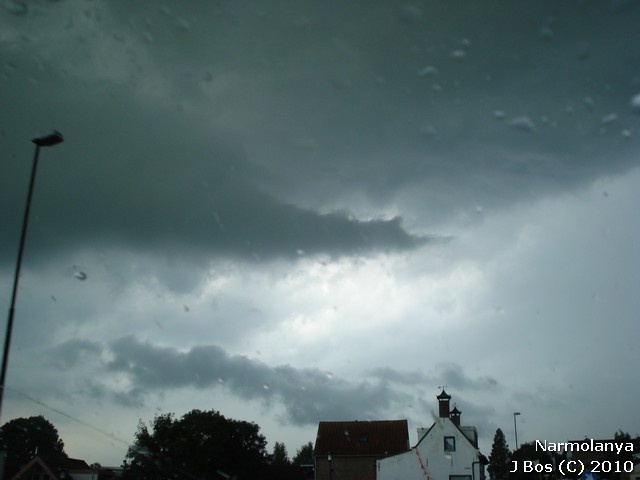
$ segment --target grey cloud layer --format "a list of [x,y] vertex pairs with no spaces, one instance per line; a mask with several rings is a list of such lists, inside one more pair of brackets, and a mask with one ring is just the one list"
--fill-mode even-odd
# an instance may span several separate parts
[[[243,355],[231,355],[217,345],[196,346],[185,351],[141,341],[132,335],[111,341],[107,346],[88,341],[70,340],[50,351],[51,357],[55,362],[68,368],[80,361],[87,352],[106,352],[109,359],[104,365],[107,372],[126,375],[132,386],[128,391],[117,391],[93,381],[87,393],[100,398],[110,398],[126,407],[142,404],[149,393],[192,387],[201,389],[224,388],[240,398],[284,405],[288,422],[298,425],[311,425],[326,419],[377,418],[389,411],[416,401],[413,396],[403,391],[403,386],[434,391],[438,385],[447,385],[460,393],[456,399],[465,403],[468,413],[475,414],[487,412],[469,401],[464,401],[464,392],[495,390],[498,382],[490,377],[470,378],[456,363],[438,364],[427,372],[407,372],[383,367],[364,374],[363,381],[352,382],[319,369],[297,368],[290,365],[271,366]],[[432,400],[417,400],[422,408],[421,415],[433,409]]]
[[289,421],[295,424],[312,424],[322,419],[374,418],[391,404],[402,398],[402,394],[394,391],[387,383],[366,381],[351,383],[316,369],[301,369],[286,365],[273,367],[240,355],[230,355],[218,346],[196,346],[185,352],[169,347],[161,347],[140,341],[130,336],[113,341],[108,348],[114,357],[107,366],[110,371],[127,374],[135,388],[132,395],[138,396],[141,391],[156,391],[184,387],[211,388],[226,388],[243,399],[281,402],[285,406]]

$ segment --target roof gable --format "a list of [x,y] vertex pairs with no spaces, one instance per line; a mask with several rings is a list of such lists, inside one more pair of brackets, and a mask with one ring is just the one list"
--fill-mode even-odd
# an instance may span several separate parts
[[59,477],[54,473],[52,471],[42,458],[37,455],[33,458],[16,473],[10,480],[16,480],[20,479],[29,471],[37,466],[38,466],[53,480]]
[[57,480],[60,476],[60,472],[91,473],[92,471],[89,465],[83,460],[68,457],[63,459],[60,459],[50,465],[45,462],[40,456],[36,455],[15,474],[10,480],[20,480],[24,478],[31,478],[31,475],[27,475],[32,469],[40,467],[43,472],[48,475],[51,480]]
[[[464,431],[448,418],[440,418],[438,421],[442,422],[442,425],[449,425],[452,430],[456,430],[463,435],[461,436],[477,451],[478,447],[472,439],[470,439]],[[438,422],[434,422],[430,428],[423,434],[416,444],[416,447],[422,443],[426,438],[430,436]]]
[[380,456],[396,454],[407,451],[409,447],[409,440],[407,420],[386,420],[382,421],[355,421],[323,422],[319,423],[314,452],[314,456],[337,455],[363,455]]

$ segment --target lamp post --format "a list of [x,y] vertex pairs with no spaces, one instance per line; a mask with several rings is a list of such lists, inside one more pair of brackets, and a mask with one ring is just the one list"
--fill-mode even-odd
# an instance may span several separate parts
[[47,135],[34,138],[32,141],[36,146],[33,161],[29,186],[23,220],[19,246],[9,312],[8,316],[2,362],[0,377],[0,419],[2,411],[2,402],[4,397],[5,383],[10,345],[14,319],[16,298],[23,255],[27,229],[32,196],[34,187],[39,155],[40,147],[47,147],[56,145],[64,141],[63,135],[59,132],[55,130]]
[[327,459],[328,457],[329,471],[329,480],[332,480],[332,457],[331,453],[329,453]]
[[515,412],[513,413],[514,421],[514,427],[515,439],[516,451],[518,448],[518,442],[517,429],[516,416],[518,416],[522,414],[519,412]]

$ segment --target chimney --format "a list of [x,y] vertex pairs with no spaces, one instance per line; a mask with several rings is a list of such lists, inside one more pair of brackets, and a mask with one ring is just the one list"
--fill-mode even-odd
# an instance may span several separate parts
[[454,404],[453,410],[451,410],[450,414],[450,418],[452,422],[453,423],[457,426],[459,427],[460,425],[460,417],[461,413],[457,408]]
[[450,414],[449,406],[449,402],[452,397],[445,392],[444,388],[441,393],[436,397],[439,402],[439,418],[449,418],[449,412]]

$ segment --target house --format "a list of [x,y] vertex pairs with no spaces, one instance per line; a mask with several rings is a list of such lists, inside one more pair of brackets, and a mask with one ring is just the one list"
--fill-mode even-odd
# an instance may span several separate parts
[[314,452],[315,480],[358,480],[375,479],[376,461],[385,457],[408,451],[409,447],[409,440],[407,420],[386,420],[382,421],[323,421],[319,423]]
[[484,467],[488,461],[478,450],[478,436],[476,428],[471,426],[462,426],[460,422],[461,412],[454,406],[453,410],[449,409],[451,396],[443,390],[437,397],[439,404],[439,416],[429,429],[418,428],[418,441],[415,447],[406,452],[386,458],[377,461],[377,480],[485,480]]
[[36,455],[14,475],[9,480],[61,480],[65,479],[76,480],[97,480],[97,475],[89,466],[85,461],[71,458],[62,459],[53,464],[48,464],[41,456]]

